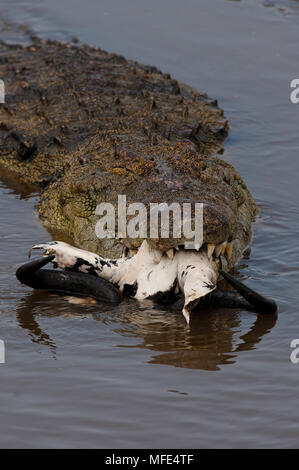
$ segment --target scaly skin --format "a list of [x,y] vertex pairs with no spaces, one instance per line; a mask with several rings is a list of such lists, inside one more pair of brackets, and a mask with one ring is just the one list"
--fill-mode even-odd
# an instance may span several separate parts
[[[120,257],[123,243],[130,248],[137,248],[143,243],[141,239],[97,240],[95,233],[95,207],[101,202],[117,203],[117,194],[126,194],[128,203],[141,202],[148,206],[150,202],[204,202],[204,242],[211,244],[234,240],[232,252],[225,269],[235,265],[250,242],[252,221],[257,211],[256,206],[244,182],[233,167],[214,155],[222,151],[222,145],[228,131],[228,124],[216,102],[157,70],[89,46],[78,46],[36,39],[31,47],[0,45],[0,78],[4,79],[7,91],[5,104],[0,106],[0,135],[2,142],[0,153],[0,165],[23,181],[36,184],[42,189],[38,211],[46,227],[70,237],[76,245],[110,258]],[[184,238],[178,240],[169,239],[149,240],[152,247],[165,251],[184,242]]]

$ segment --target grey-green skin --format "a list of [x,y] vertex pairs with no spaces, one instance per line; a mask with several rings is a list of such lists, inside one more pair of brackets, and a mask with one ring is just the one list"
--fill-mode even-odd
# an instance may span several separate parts
[[[98,219],[94,211],[99,202],[111,202],[117,204],[117,195],[126,194],[128,203],[141,202],[147,205],[152,202],[204,202],[204,243],[213,244],[234,240],[231,258],[223,260],[225,271],[236,264],[250,244],[252,223],[258,209],[237,170],[216,155],[223,150],[223,141],[228,132],[228,124],[216,102],[156,69],[95,48],[35,39],[30,47],[0,45],[0,78],[4,79],[6,87],[6,103],[0,106],[0,166],[27,183],[38,185],[41,195],[38,212],[45,225],[57,238],[74,243],[85,249],[113,259],[121,256],[124,244],[129,248],[138,248],[143,240],[128,239],[99,240],[95,234],[95,225]],[[172,247],[184,244],[184,237],[180,239],[157,239],[148,241],[155,247],[165,251]]]

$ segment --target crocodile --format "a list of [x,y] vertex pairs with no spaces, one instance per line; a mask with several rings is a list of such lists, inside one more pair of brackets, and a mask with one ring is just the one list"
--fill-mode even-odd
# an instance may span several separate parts
[[[113,265],[144,265],[143,257],[146,252],[151,264],[158,255],[160,268],[167,269],[169,274],[163,292],[169,292],[176,283],[189,299],[182,310],[187,320],[193,303],[215,290],[219,269],[225,272],[234,267],[249,248],[252,234],[252,224],[258,212],[258,208],[245,183],[235,168],[220,157],[223,152],[223,143],[229,131],[229,125],[217,101],[162,72],[153,66],[147,66],[89,45],[61,42],[33,37],[29,46],[0,44],[0,78],[5,82],[6,100],[0,107],[0,167],[22,181],[36,186],[40,194],[38,213],[49,233],[60,235],[59,250],[65,241],[72,241],[75,250],[82,249],[86,251],[85,259],[99,253]],[[201,246],[194,250],[185,250],[187,240],[184,234],[179,237],[131,238],[126,235],[109,239],[98,239],[94,229],[98,220],[96,208],[101,202],[110,202],[116,206],[119,194],[126,195],[128,203],[142,202],[148,209],[153,202],[199,203],[203,204],[203,237]],[[197,282],[195,273],[202,265],[208,272],[205,287],[192,299],[193,284]],[[145,283],[140,282],[136,289],[137,297],[149,298],[159,293],[158,286],[144,289]],[[137,279],[128,283],[121,273],[116,283],[122,290],[128,285],[132,287]],[[53,245],[44,243],[45,255],[52,254]],[[57,253],[56,265],[63,267],[61,255]],[[74,270],[77,261],[64,267]],[[191,223],[195,223],[194,210],[191,216]],[[106,276],[107,281],[113,281],[113,276]],[[190,269],[197,264],[197,270]]]

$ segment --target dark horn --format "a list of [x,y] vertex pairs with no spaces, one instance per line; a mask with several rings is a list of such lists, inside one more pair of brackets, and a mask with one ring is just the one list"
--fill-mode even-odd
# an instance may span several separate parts
[[45,258],[39,259],[25,264],[18,268],[16,275],[19,281],[24,284],[35,289],[44,289],[66,294],[76,295],[82,297],[91,297],[103,302],[116,304],[122,302],[122,296],[119,290],[111,283],[99,277],[88,274],[78,272],[60,271],[49,270],[41,268],[53,260],[56,256],[50,256]]
[[237,293],[233,291],[221,291],[217,289],[211,292],[208,296],[207,303],[209,307],[216,308],[223,308],[240,309],[248,311],[255,311],[254,307],[246,300],[242,296]]
[[[206,296],[200,299],[197,305],[194,310],[199,310],[209,308],[222,308],[241,309],[249,311],[254,311],[254,307],[241,296],[237,293],[232,291],[221,291],[217,289],[210,293]],[[181,311],[184,305],[184,296],[174,303],[170,308],[174,311]]]
[[[254,310],[253,306],[237,293],[232,291],[221,291],[217,289],[200,299],[194,310],[199,310],[209,308],[224,308],[241,309],[250,311]],[[184,296],[174,303],[173,303],[170,310],[177,311],[181,311],[184,305]]]
[[240,295],[249,302],[249,304],[253,307],[255,312],[260,313],[269,314],[273,314],[277,313],[278,308],[276,303],[274,300],[266,298],[259,294],[254,291],[229,274],[223,271],[224,270],[219,270],[219,271],[227,282],[238,291]]
[[19,267],[16,272],[16,277],[21,283],[33,288],[37,288],[38,280],[36,276],[36,272],[49,263],[55,259],[55,255],[45,257],[36,259],[36,260],[27,263]]

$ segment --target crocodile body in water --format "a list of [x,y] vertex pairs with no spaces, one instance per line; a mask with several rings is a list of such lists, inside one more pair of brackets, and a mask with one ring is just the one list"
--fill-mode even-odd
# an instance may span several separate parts
[[[215,289],[217,274],[217,260],[220,256],[223,269],[228,270],[236,264],[250,244],[252,222],[257,212],[257,207],[244,182],[236,170],[218,156],[223,150],[223,142],[228,132],[228,124],[217,102],[150,66],[146,66],[86,45],[65,44],[35,38],[29,47],[1,43],[0,48],[0,77],[6,84],[6,103],[0,106],[0,165],[23,181],[40,186],[41,194],[38,212],[47,229],[69,236],[77,246],[95,253],[100,253],[110,259],[119,259],[124,246],[128,249],[139,250],[136,256],[122,258],[121,265],[131,265],[133,259],[141,261],[144,245],[153,258],[160,252],[158,265],[169,273],[164,291],[168,291],[179,279],[180,287],[192,305],[192,289],[197,276],[193,271],[186,275],[186,267],[198,263],[208,271],[207,285],[194,300]],[[183,250],[186,238],[149,238],[142,246],[142,239],[127,237],[99,240],[94,232],[97,219],[95,209],[100,202],[117,203],[119,194],[126,195],[128,203],[141,202],[148,208],[151,202],[203,203],[203,244],[199,253]],[[158,292],[158,287],[151,292],[144,279],[147,272],[141,271],[136,298],[150,297]],[[124,277],[121,287],[135,284]],[[67,264],[68,269],[75,267]]]

